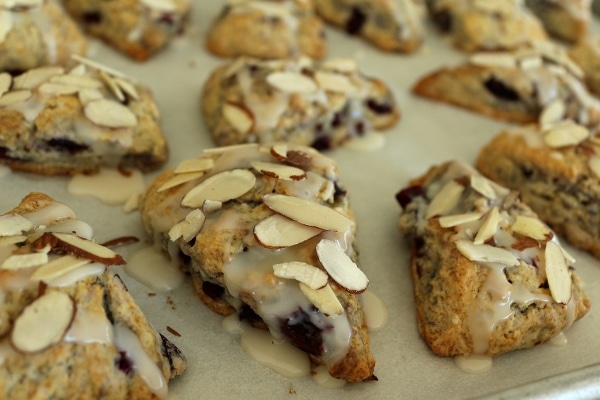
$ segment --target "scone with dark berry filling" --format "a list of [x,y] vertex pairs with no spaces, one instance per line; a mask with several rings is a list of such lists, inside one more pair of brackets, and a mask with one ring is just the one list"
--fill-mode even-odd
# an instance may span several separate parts
[[374,130],[382,130],[393,126],[399,119],[400,113],[392,91],[382,80],[365,76],[353,59],[333,59],[317,62],[305,57],[289,59],[263,60],[241,57],[216,69],[204,84],[201,101],[203,115],[214,142],[219,146],[254,142],[261,143],[284,141],[313,146],[321,150],[335,148],[351,138],[365,135]]
[[326,45],[324,25],[321,19],[316,15],[311,1],[303,0],[239,0],[227,2],[220,13],[214,20],[207,33],[206,44],[207,49],[214,54],[225,57],[247,56],[265,59],[272,58],[285,58],[303,55],[317,59],[323,58],[326,54]]
[[332,376],[352,383],[374,379],[375,360],[370,351],[369,336],[359,295],[368,287],[368,279],[358,266],[355,239],[356,224],[349,206],[347,194],[338,181],[337,167],[333,160],[306,146],[280,142],[272,145],[247,144],[205,150],[199,157],[182,161],[178,166],[163,173],[150,184],[140,203],[140,210],[144,226],[153,239],[165,252],[178,259],[189,272],[201,300],[212,310],[223,315],[237,314],[255,326],[267,329],[276,340],[285,340],[305,352],[314,363],[326,366]]
[[410,268],[414,291],[419,332],[434,354],[442,356],[463,356],[474,355],[492,357],[515,350],[532,347],[548,341],[582,317],[590,310],[590,300],[582,289],[582,284],[573,267],[575,260],[565,250],[554,233],[519,197],[518,192],[511,191],[489,180],[464,163],[453,161],[431,167],[428,171],[397,193],[397,199],[403,209],[398,222],[400,230],[406,237],[412,252]]
[[14,209],[0,216],[0,355],[0,391],[4,398],[16,400],[43,399],[103,399],[107,400],[154,399],[166,399],[168,394],[168,382],[185,371],[186,361],[176,346],[164,336],[158,334],[146,319],[120,278],[110,270],[111,266],[125,264],[123,258],[110,249],[94,242],[93,229],[85,222],[76,218],[74,211],[68,206],[40,193],[31,193]]

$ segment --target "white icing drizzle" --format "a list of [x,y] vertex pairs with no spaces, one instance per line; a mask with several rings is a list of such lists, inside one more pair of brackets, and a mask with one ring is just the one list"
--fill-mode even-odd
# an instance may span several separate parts
[[476,354],[472,354],[467,356],[455,356],[454,359],[455,365],[459,367],[462,371],[473,374],[481,374],[486,372],[490,370],[492,366],[492,358],[482,355]]
[[178,266],[174,265],[166,255],[154,246],[149,246],[141,249],[137,251],[129,258],[127,263],[124,267],[125,272],[132,277],[150,288],[157,291],[164,292],[173,290],[184,284],[185,276]]
[[48,232],[54,232],[73,233],[80,237],[90,240],[93,238],[93,230],[91,226],[85,222],[77,219],[73,219],[69,218],[50,226],[43,231]]
[[386,326],[389,319],[389,312],[385,304],[380,297],[370,290],[367,290],[360,295],[360,299],[365,317],[365,321],[370,331],[378,331],[382,329]]
[[90,196],[98,199],[104,203],[110,205],[117,205],[124,204],[134,195],[139,195],[144,191],[145,185],[142,173],[138,170],[132,170],[131,175],[127,176],[115,169],[102,168],[99,173],[92,175],[77,174],[71,178],[67,189],[70,194],[81,196]]
[[52,202],[48,206],[33,212],[22,214],[22,216],[28,219],[33,225],[40,226],[42,225],[49,226],[61,221],[68,219],[75,219],[76,217],[75,212],[71,208],[64,204],[59,202]]
[[100,276],[105,272],[106,268],[105,264],[95,263],[89,263],[78,268],[70,272],[64,274],[56,278],[49,280],[45,280],[46,284],[51,287],[65,287],[70,286],[76,283],[76,282],[92,276]]
[[67,342],[88,343],[96,343],[113,344],[114,340],[114,334],[112,325],[104,313],[95,313],[78,311],[76,314],[72,324],[65,336],[63,340]]
[[156,396],[161,399],[165,399],[168,394],[168,390],[167,383],[161,371],[155,362],[148,356],[138,338],[129,328],[121,325],[114,325],[114,342],[118,349],[125,352],[130,360],[132,361],[133,367],[140,376]]
[[320,386],[324,388],[331,389],[336,389],[345,386],[347,382],[344,380],[335,378],[330,375],[328,370],[325,365],[320,365],[313,369],[311,376],[313,380]]

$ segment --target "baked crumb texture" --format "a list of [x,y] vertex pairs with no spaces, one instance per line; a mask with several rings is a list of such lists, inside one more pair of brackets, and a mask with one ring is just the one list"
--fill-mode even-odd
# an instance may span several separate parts
[[110,270],[110,266],[123,264],[124,260],[111,250],[96,243],[92,236],[92,228],[85,222],[77,219],[71,208],[41,193],[31,193],[14,209],[0,217],[0,346],[2,353],[0,360],[0,391],[7,398],[16,400],[43,399],[165,399],[168,393],[167,382],[185,370],[186,361],[175,345],[154,330],[132,298],[120,278]]
[[[351,382],[373,380],[375,361],[369,349],[369,337],[362,310],[359,293],[365,290],[368,280],[358,267],[354,240],[356,227],[346,192],[339,182],[335,163],[312,148],[295,144],[278,142],[270,145],[249,144],[205,150],[198,158],[183,161],[174,169],[168,170],[151,183],[139,204],[144,227],[164,250],[178,259],[190,274],[200,298],[212,310],[222,315],[236,314],[256,327],[268,328],[274,337],[286,340],[306,353],[314,363],[326,365],[331,376]],[[331,269],[332,261],[341,268]]]

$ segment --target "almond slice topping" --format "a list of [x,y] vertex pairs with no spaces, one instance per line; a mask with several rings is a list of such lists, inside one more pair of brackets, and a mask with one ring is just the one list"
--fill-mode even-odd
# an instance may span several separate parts
[[102,71],[113,76],[117,77],[126,78],[125,74],[117,70],[92,60],[76,54],[71,54],[71,58],[79,62],[80,63],[99,71]]
[[326,230],[341,232],[345,232],[351,230],[355,223],[352,219],[326,206],[311,200],[290,196],[278,194],[268,194],[263,197],[264,204],[274,211],[298,222],[302,224]]
[[0,99],[0,107],[4,107],[25,102],[31,98],[33,94],[30,90],[19,90],[15,91],[11,91],[4,94]]
[[172,12],[177,10],[176,4],[171,0],[141,0],[142,3],[146,6],[152,9],[163,12]]
[[0,74],[0,97],[10,89],[12,82],[12,76],[9,74],[5,72],[1,73]]
[[209,200],[205,200],[205,201],[202,206],[202,209],[204,213],[211,213],[219,210],[223,208],[222,207],[223,203],[220,201]]
[[568,146],[573,146],[578,144],[589,137],[589,131],[586,127],[577,124],[569,120],[556,124],[547,130],[544,140],[547,145],[553,148],[558,148]]
[[0,236],[6,236],[19,235],[34,228],[34,225],[26,218],[21,215],[17,214],[6,214],[1,216],[0,217]]
[[92,77],[84,75],[78,75],[66,74],[64,75],[57,75],[50,78],[49,82],[53,83],[57,83],[70,86],[74,86],[85,89],[99,89],[103,87],[102,82]]
[[39,86],[38,91],[41,93],[54,96],[69,95],[77,93],[80,89],[80,87],[71,85],[61,84],[63,83],[44,82]]
[[204,213],[199,209],[195,209],[186,215],[185,219],[179,222],[175,225],[169,230],[169,237],[171,241],[176,241],[180,236],[187,242],[188,242],[197,236],[202,228],[204,224],[206,218]]
[[94,89],[83,89],[78,92],[78,97],[81,104],[85,106],[86,105],[90,102],[96,100],[103,99],[104,97],[102,93],[98,90]]
[[454,209],[458,203],[464,191],[465,187],[453,180],[452,180],[447,183],[442,188],[434,197],[427,208],[425,218],[428,219],[437,215],[443,216]]
[[90,263],[90,260],[83,258],[79,258],[72,255],[65,255],[49,262],[36,270],[30,278],[35,281],[51,280],[66,274],[79,268],[80,267]]
[[470,181],[471,187],[479,193],[487,198],[492,200],[497,198],[497,194],[492,185],[488,179],[482,176],[476,175],[472,175]]
[[47,81],[52,77],[57,75],[64,74],[64,69],[61,67],[42,67],[40,68],[32,69],[14,78],[13,83],[13,90],[20,89],[32,89]]
[[514,266],[519,265],[519,261],[510,251],[484,244],[478,245],[466,240],[458,240],[456,243],[457,248],[463,256],[472,261],[477,262],[489,262],[498,263],[510,266]]
[[571,277],[562,251],[559,245],[551,241],[546,244],[545,255],[545,259],[546,273],[551,294],[555,301],[566,305],[571,299]]
[[317,71],[315,75],[315,79],[319,86],[323,89],[327,91],[345,93],[351,93],[357,91],[357,89],[351,82],[348,77],[340,74],[327,72]]
[[85,105],[84,110],[84,114],[89,120],[98,125],[113,128],[123,128],[136,126],[137,120],[136,116],[125,106],[117,102],[106,99],[100,99],[98,100],[92,101]]
[[472,213],[468,213],[452,215],[440,217],[438,220],[440,226],[446,228],[458,226],[467,223],[473,222],[479,220],[483,215],[483,213],[474,212]]
[[275,214],[266,218],[255,225],[254,232],[254,236],[261,247],[270,248],[281,248],[293,246],[303,242],[321,233],[322,229],[317,228],[299,223],[280,214]]
[[539,125],[544,129],[549,126],[558,122],[564,118],[566,110],[566,106],[564,102],[560,99],[555,99],[546,106],[540,114],[539,121]]
[[38,252],[26,254],[14,254],[5,259],[3,263],[0,266],[0,270],[4,269],[7,270],[14,270],[39,266],[48,263],[48,253],[44,251],[42,252]]
[[222,112],[224,117],[231,125],[236,131],[243,134],[247,133],[251,131],[254,125],[254,118],[251,112],[242,106],[231,103],[225,103],[222,108]]
[[188,159],[183,161],[176,167],[174,171],[176,174],[196,172],[206,172],[211,170],[214,166],[214,160],[211,158],[196,158],[192,159]]
[[116,97],[119,102],[123,102],[126,98],[124,94],[118,85],[114,80],[115,79],[105,72],[101,70],[100,70],[98,74],[109,89],[112,94]]
[[121,256],[108,248],[94,242],[69,233],[51,232],[45,232],[43,235],[32,243],[33,247],[37,249],[43,248],[48,245],[51,246],[52,250],[56,250],[84,258],[107,265],[124,265],[125,261]]
[[299,286],[301,291],[313,305],[319,309],[324,314],[329,316],[334,315],[340,315],[344,313],[344,309],[342,305],[329,284],[320,289],[313,289],[300,281]]
[[293,260],[292,262],[281,263],[273,265],[274,275],[281,278],[290,279],[294,279],[302,283],[315,290],[320,289],[326,286],[328,281],[328,275],[322,270],[310,264]]
[[208,178],[189,191],[184,197],[181,203],[182,206],[196,208],[202,206],[205,200],[211,200],[223,202],[240,197],[249,191],[254,187],[256,180],[254,173],[245,169],[233,169],[235,170],[221,172]]
[[57,291],[47,291],[46,293],[35,300],[25,308],[15,320],[11,336],[11,342],[13,346],[17,351],[25,353],[35,353],[46,349],[60,342],[70,326],[74,318],[76,309],[74,302],[67,294]]
[[308,77],[299,73],[291,72],[274,72],[268,75],[266,79],[269,84],[275,88],[285,92],[294,93],[310,93],[315,92],[318,88],[316,83]]
[[0,246],[12,245],[13,244],[22,243],[26,241],[28,237],[24,235],[14,235],[12,236],[0,236]]
[[125,79],[117,77],[114,77],[113,79],[115,83],[119,86],[120,89],[124,92],[131,98],[135,100],[139,100],[141,98],[140,97],[134,84]]
[[351,293],[361,293],[367,288],[369,281],[367,277],[336,242],[327,239],[323,239],[316,245],[316,250],[320,261],[330,277],[341,286]]
[[588,165],[590,169],[597,178],[600,178],[600,157],[598,156],[591,156],[588,162]]
[[299,168],[281,164],[266,162],[258,161],[254,161],[250,163],[253,168],[262,174],[271,177],[282,180],[293,181],[298,181],[306,179],[307,176],[305,171]]
[[336,58],[327,60],[321,64],[321,68],[338,71],[344,73],[352,73],[358,70],[358,64],[355,59],[347,58]]
[[497,67],[512,68],[516,68],[517,62],[513,54],[507,53],[481,52],[483,53],[475,53],[469,58],[469,62],[474,65],[486,67]]
[[196,172],[192,173],[183,173],[172,176],[169,180],[162,184],[157,190],[157,192],[161,192],[168,189],[175,187],[187,182],[201,178],[206,173],[202,172]]
[[519,215],[518,214],[515,221],[512,225],[511,228],[513,232],[541,241],[546,240],[550,240],[553,236],[553,234],[549,227],[539,220],[535,218]]
[[501,217],[497,207],[493,207],[487,214],[473,241],[474,245],[479,245],[483,243],[494,236],[498,229],[498,225],[502,218]]

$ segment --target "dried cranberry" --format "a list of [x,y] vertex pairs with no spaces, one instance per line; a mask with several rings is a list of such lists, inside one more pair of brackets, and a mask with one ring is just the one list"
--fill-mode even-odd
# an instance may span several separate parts
[[494,77],[489,77],[484,83],[485,88],[491,93],[498,98],[502,100],[509,101],[519,101],[520,99],[519,94],[512,88],[508,86],[504,83]]
[[435,11],[431,11],[430,14],[432,20],[441,32],[449,32],[452,28],[452,18],[450,13],[446,10],[439,10]]
[[98,11],[89,11],[83,13],[83,22],[86,24],[97,24],[101,23],[102,19],[102,14]]
[[378,102],[374,99],[368,99],[366,102],[367,107],[376,114],[387,114],[391,113],[393,108],[390,104],[383,102]]
[[357,7],[353,7],[349,18],[346,23],[345,28],[348,33],[353,35],[359,33],[364,25],[367,19],[367,15],[361,10]]
[[52,148],[59,151],[66,152],[70,154],[75,154],[89,149],[88,145],[78,143],[68,139],[64,138],[54,138],[56,139],[51,139],[46,142],[47,145]]
[[348,191],[339,186],[338,182],[334,182],[334,199],[337,200],[346,196]]
[[[321,334],[322,330],[314,325],[311,321],[308,313],[302,309],[298,309],[287,318],[283,319],[280,319],[280,328],[283,335],[290,340],[291,343],[306,353],[319,356],[323,354],[323,343]],[[318,309],[314,308],[309,312],[314,313],[321,313]]]
[[174,19],[174,15],[169,13],[163,13],[158,20],[161,23],[163,23],[170,26],[173,26],[175,22]]
[[202,290],[206,295],[212,299],[216,300],[220,298],[221,298],[224,293],[224,288],[221,286],[210,282],[204,281],[202,284]]
[[332,146],[331,140],[330,138],[326,136],[321,136],[323,137],[316,138],[311,145],[311,146],[317,150],[322,151],[330,150]]
[[403,189],[399,191],[396,195],[396,200],[400,205],[404,209],[414,198],[419,196],[423,196],[425,192],[423,187],[419,185],[414,185]]
[[251,307],[246,304],[243,304],[241,308],[239,313],[239,317],[240,321],[247,321],[253,325],[253,326],[257,326],[264,325],[264,321],[262,319]]
[[120,355],[119,359],[116,361],[116,365],[119,369],[120,370],[127,375],[128,375],[133,372],[134,368],[134,366],[132,360],[128,357],[127,352],[123,351],[119,351],[119,355]]

